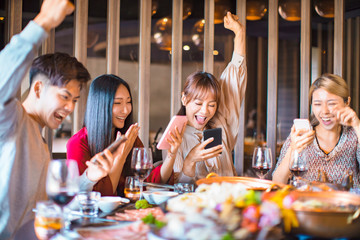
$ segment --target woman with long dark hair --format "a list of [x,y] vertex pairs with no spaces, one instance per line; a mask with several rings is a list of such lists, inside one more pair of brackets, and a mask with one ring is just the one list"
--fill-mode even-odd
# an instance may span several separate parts
[[114,163],[109,175],[102,179],[94,186],[93,190],[101,192],[102,195],[123,195],[124,185],[126,176],[132,175],[131,168],[131,151],[133,147],[144,147],[138,136],[139,127],[137,123],[133,124],[132,113],[132,98],[130,88],[127,82],[117,76],[105,74],[94,79],[90,87],[87,103],[84,125],[80,131],[70,138],[67,144],[67,159],[75,159],[78,163],[80,174],[86,171],[87,167],[85,163],[91,159],[94,155],[102,151],[114,141],[118,135],[125,135],[128,140],[120,146],[114,154]]

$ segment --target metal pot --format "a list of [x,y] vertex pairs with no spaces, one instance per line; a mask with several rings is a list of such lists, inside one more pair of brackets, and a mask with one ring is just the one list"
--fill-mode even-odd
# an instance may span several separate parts
[[[292,209],[295,211],[300,227],[292,229],[292,233],[309,235],[314,237],[331,238],[351,238],[360,237],[360,220],[357,215],[354,217],[356,210],[351,211],[323,210],[308,210]],[[305,201],[315,199],[323,202],[346,206],[347,205],[356,205],[359,209],[360,203],[360,196],[359,196],[346,192],[335,191],[331,192],[302,192],[294,191],[292,194],[295,199]]]

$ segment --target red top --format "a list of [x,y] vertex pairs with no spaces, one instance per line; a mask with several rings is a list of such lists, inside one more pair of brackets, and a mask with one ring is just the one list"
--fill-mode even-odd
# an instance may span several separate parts
[[[90,160],[92,158],[89,147],[88,143],[87,134],[87,130],[85,126],[77,133],[70,138],[67,144],[67,159],[71,159],[75,160],[78,164],[79,174],[83,174],[87,167],[85,162]],[[100,180],[94,185],[93,190],[100,192],[102,196],[112,196],[117,194],[112,191],[112,185],[109,175]],[[145,180],[146,182],[161,183],[161,177],[160,173],[161,165],[152,170],[152,171],[147,179]],[[123,170],[119,180],[117,191],[118,195],[124,196],[124,192],[125,178],[131,174],[126,173]],[[138,137],[135,142],[133,147],[143,147],[143,144]],[[172,176],[168,182],[173,182]],[[126,161],[129,161],[128,157]],[[130,151],[129,155],[132,153]],[[125,169],[125,163],[124,166]]]

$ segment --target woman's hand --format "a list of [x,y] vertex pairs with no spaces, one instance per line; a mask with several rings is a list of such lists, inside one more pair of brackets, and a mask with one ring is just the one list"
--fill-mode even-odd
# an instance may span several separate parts
[[175,157],[180,146],[182,142],[183,135],[185,131],[187,123],[184,123],[181,133],[179,131],[177,126],[175,126],[175,130],[174,132],[170,132],[170,138],[167,138],[166,140],[169,144],[171,146],[169,150],[168,151],[168,156],[171,158],[175,158]]
[[334,114],[341,125],[350,126],[354,128],[358,128],[360,124],[359,118],[358,117],[355,111],[348,106],[345,107],[340,109],[335,109],[333,110],[333,114]]
[[305,130],[303,129],[297,130],[296,131],[294,126],[292,126],[291,131],[291,144],[290,146],[292,150],[295,150],[299,153],[312,143],[314,139],[315,135],[315,131],[313,130]]
[[228,11],[226,15],[224,18],[224,27],[234,32],[235,33],[234,46],[234,52],[238,53],[240,55],[245,56],[246,54],[246,43],[245,45],[246,39],[246,33],[245,28],[239,21],[238,16],[234,15],[229,12]]
[[111,170],[114,161],[113,156],[109,150],[104,150],[104,151],[95,155],[91,160],[86,162],[87,167],[88,165],[87,171],[87,175],[88,179],[94,182],[96,182],[108,175]]
[[[137,123],[131,125],[125,134],[125,136],[127,139],[127,141],[126,141],[118,147],[118,149],[114,152],[115,157],[123,157],[123,159],[127,159],[126,158],[132,149],[135,141],[138,136],[138,133],[140,128]],[[119,131],[117,137],[118,139],[121,135],[121,133]]]
[[240,24],[239,19],[236,15],[232,14],[229,12],[227,12],[226,16],[224,18],[224,27],[232,31],[237,35],[244,31],[244,27]]
[[216,157],[220,155],[222,151],[222,145],[219,145],[205,150],[205,146],[214,140],[214,138],[210,138],[205,141],[197,145],[191,150],[187,156],[184,161],[183,170],[184,174],[185,174],[190,177],[194,177],[195,175],[195,166],[196,162],[205,161],[211,158],[212,158]]

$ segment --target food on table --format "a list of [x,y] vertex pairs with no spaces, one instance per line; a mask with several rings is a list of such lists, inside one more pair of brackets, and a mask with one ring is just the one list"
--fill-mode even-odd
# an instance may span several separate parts
[[85,229],[87,228],[77,230],[78,234],[83,238],[80,239],[89,240],[99,239],[106,240],[126,239],[147,240],[147,234],[149,231],[149,226],[140,221],[138,221],[126,226],[123,226],[125,227],[120,226],[117,228],[111,227],[107,229],[106,228],[92,229]]
[[125,210],[124,213],[115,213],[115,216],[109,216],[106,218],[120,221],[136,221],[140,220],[145,217],[149,214],[152,213],[153,216],[159,220],[163,219],[165,215],[162,210],[158,207],[154,207],[156,208],[139,209],[129,210]]
[[[246,239],[261,236],[263,240],[274,227],[279,225],[282,219],[287,232],[293,226],[297,226],[297,221],[294,213],[290,208],[293,199],[287,198],[289,189],[280,190],[273,193],[266,193],[245,189],[248,187],[240,183],[234,183],[220,182],[222,183],[204,184],[199,186],[195,193],[187,193],[171,199],[168,202],[167,207],[170,212],[166,214],[165,220],[168,224],[163,228],[155,232],[162,237],[173,239],[181,238],[190,239]],[[282,233],[279,230],[274,237],[280,238]]]

